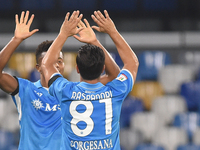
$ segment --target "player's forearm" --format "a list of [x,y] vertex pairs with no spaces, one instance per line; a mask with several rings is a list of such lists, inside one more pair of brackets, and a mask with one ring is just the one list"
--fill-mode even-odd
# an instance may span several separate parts
[[45,65],[47,67],[53,66],[53,65],[57,60],[59,56],[60,52],[61,51],[64,44],[67,39],[68,38],[64,37],[60,34],[59,34],[50,47],[47,52],[42,61],[42,65]]
[[111,55],[109,53],[99,41],[97,40],[94,45],[98,46],[99,47],[104,51],[105,57],[105,71],[109,78],[112,80],[115,78],[116,78],[120,71],[119,67],[113,59]]
[[138,67],[139,64],[138,59],[136,55],[133,51],[129,45],[124,39],[118,31],[117,30],[109,34],[111,38],[115,44],[115,45],[122,60],[124,64],[124,66],[130,66],[129,68],[133,67],[135,67],[133,68]]
[[52,75],[57,72],[58,74],[59,72],[55,66],[54,64],[55,64],[59,56],[61,50],[67,38],[62,36],[63,35],[59,34],[52,44],[48,50],[46,54],[42,60],[42,65],[41,65],[43,73],[46,83],[48,83],[49,80]]
[[23,40],[21,39],[19,39],[15,37],[13,37],[7,45],[1,50],[0,55],[0,71],[2,74],[2,71],[8,62],[11,56],[16,49]]

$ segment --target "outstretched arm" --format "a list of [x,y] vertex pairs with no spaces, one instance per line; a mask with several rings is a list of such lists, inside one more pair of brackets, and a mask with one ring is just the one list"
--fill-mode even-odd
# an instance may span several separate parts
[[35,29],[30,32],[30,27],[34,18],[34,15],[32,15],[30,19],[28,19],[29,15],[29,11],[26,11],[26,15],[24,11],[22,11],[21,16],[19,21],[18,16],[16,13],[15,20],[16,24],[14,37],[13,37],[7,45],[1,50],[0,55],[0,88],[4,91],[8,93],[10,93],[14,92],[18,85],[18,84],[15,78],[12,76],[8,74],[3,72],[4,67],[5,67],[9,60],[11,56],[16,49],[23,40],[31,36],[36,32],[39,30],[37,29]]
[[103,46],[96,37],[96,36],[88,21],[85,19],[84,18],[85,25],[81,20],[80,23],[78,25],[79,28],[83,28],[84,29],[79,32],[79,36],[75,35],[74,36],[75,38],[81,42],[82,42],[94,45],[99,47],[104,51],[105,57],[105,70],[106,74],[101,76],[100,81],[104,85],[109,82],[116,78],[120,71],[119,67],[118,66],[113,59],[106,49]]
[[79,16],[79,11],[74,11],[71,16],[69,18],[70,14],[69,12],[67,13],[64,21],[61,27],[60,31],[58,35],[48,50],[42,61],[42,65],[41,65],[45,79],[45,80],[47,84],[49,80],[54,73],[60,73],[54,65],[58,58],[61,50],[68,37],[69,37],[78,33],[83,29],[81,28],[77,28],[78,23],[79,23],[82,18],[82,14],[80,15]]
[[92,19],[97,23],[98,27],[96,26],[92,26],[92,28],[100,32],[104,32],[108,34],[114,42],[119,54],[124,64],[124,67],[122,68],[129,70],[132,74],[135,81],[137,73],[137,72],[139,64],[137,57],[131,48],[125,40],[117,30],[114,23],[113,22],[109,16],[108,12],[106,10],[104,12],[105,16],[99,11],[95,11],[93,16],[92,14]]

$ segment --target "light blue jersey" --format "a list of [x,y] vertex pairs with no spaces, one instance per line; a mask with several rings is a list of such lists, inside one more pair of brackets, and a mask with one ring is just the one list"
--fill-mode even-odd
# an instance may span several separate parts
[[132,89],[133,85],[133,78],[131,74],[128,70],[122,70],[117,78],[105,85],[105,86],[99,82],[95,84],[91,84],[84,82],[71,82],[66,79],[62,77],[58,77],[51,85],[49,90],[50,94],[51,94],[61,101],[62,125],[63,125],[62,132],[62,138],[61,149],[66,150],[120,150],[119,130],[120,128],[119,121],[122,103],[125,98]]
[[61,141],[61,113],[60,108],[59,101],[48,93],[47,89],[43,88],[40,81],[33,83],[25,79],[18,78],[19,88],[19,92],[14,96],[12,96],[13,100],[16,105],[19,114],[20,132],[20,137],[19,150],[59,150]]

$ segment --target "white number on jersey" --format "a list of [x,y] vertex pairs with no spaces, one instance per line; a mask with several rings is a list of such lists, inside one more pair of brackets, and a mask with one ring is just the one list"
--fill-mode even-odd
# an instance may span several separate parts
[[[90,116],[92,115],[94,107],[91,101],[72,101],[70,105],[69,111],[73,118],[72,117],[71,124],[71,128],[75,135],[82,137],[89,135],[92,131],[94,127],[94,123]],[[106,113],[105,119],[106,117],[105,124],[105,134],[111,134],[112,130],[112,115],[113,117],[112,110],[112,102],[111,98],[107,98],[109,99],[103,99],[98,101],[101,103],[105,103],[105,115]],[[76,109],[78,105],[84,105],[86,108],[86,110],[82,113],[77,112]],[[82,121],[86,123],[86,128],[84,129],[80,129],[77,127],[77,123],[79,122]]]

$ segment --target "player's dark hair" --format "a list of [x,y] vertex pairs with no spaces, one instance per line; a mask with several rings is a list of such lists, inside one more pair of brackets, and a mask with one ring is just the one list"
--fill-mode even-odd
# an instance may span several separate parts
[[53,42],[53,40],[51,41],[45,40],[47,41],[44,41],[40,44],[38,46],[35,53],[36,59],[36,63],[38,63],[39,59],[42,55],[40,55],[44,52],[47,52],[49,48]]
[[93,45],[88,44],[83,46],[79,49],[78,54],[76,58],[76,62],[80,72],[81,77],[86,80],[90,80],[97,79],[101,75],[103,67],[105,63],[105,57],[104,53],[102,49],[98,47]]

